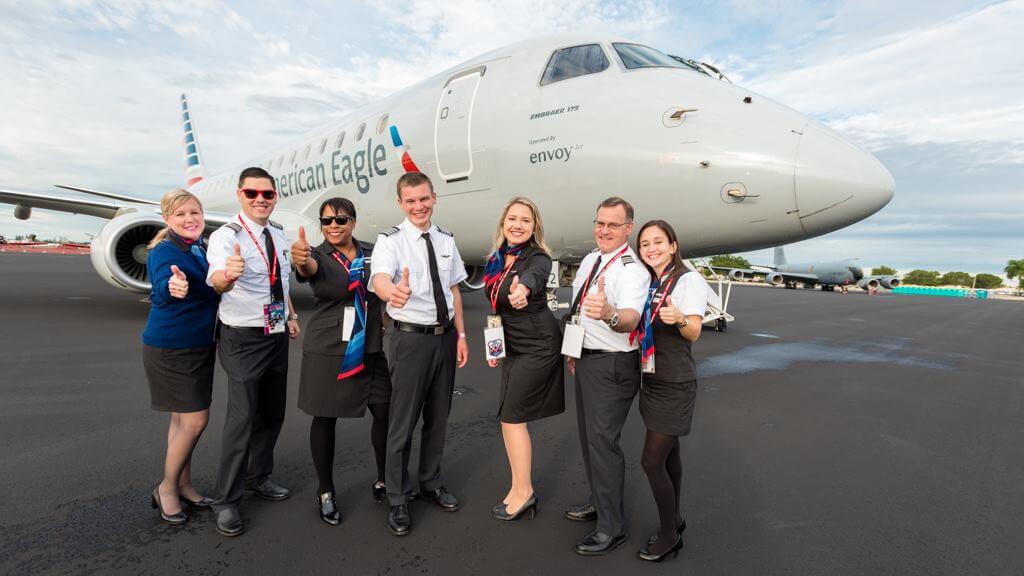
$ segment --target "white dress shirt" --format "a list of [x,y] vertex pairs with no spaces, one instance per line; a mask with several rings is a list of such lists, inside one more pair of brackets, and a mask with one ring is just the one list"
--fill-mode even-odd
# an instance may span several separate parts
[[[598,272],[604,270],[603,274],[596,274],[588,291],[588,295],[597,293],[598,278],[604,277],[606,298],[610,305],[617,309],[631,309],[641,314],[645,304],[651,280],[650,274],[630,247],[622,245],[607,253],[601,254],[596,250],[584,257],[573,281],[573,302],[582,288],[598,256],[602,259]],[[638,342],[629,343],[629,333],[614,332],[604,321],[590,319],[583,311],[583,304],[581,299],[580,310],[581,325],[585,328],[583,347],[587,349],[621,352],[626,352],[638,349]],[[606,268],[606,264],[621,251],[625,247],[626,251]]]
[[[378,235],[372,258],[370,290],[373,290],[372,276],[382,273],[387,274],[396,285],[401,280],[403,268],[409,268],[409,277],[411,296],[403,308],[395,309],[388,303],[387,312],[391,318],[404,322],[422,325],[437,325],[437,319],[426,242],[422,236],[423,232],[406,219],[396,227],[382,232]],[[467,273],[452,234],[432,224],[428,232],[435,252],[440,281],[448,309],[448,320],[454,319],[454,299],[450,288],[467,278]]]
[[264,306],[271,304],[271,288],[268,262],[273,265],[273,256],[266,253],[266,261],[260,251],[265,252],[264,228],[269,229],[277,256],[287,314],[291,314],[288,304],[290,264],[289,244],[286,239],[282,229],[272,224],[265,227],[249,219],[243,214],[237,214],[230,221],[241,227],[240,216],[259,244],[258,248],[244,227],[237,232],[226,224],[211,234],[207,254],[209,265],[207,284],[213,286],[212,278],[214,274],[222,274],[226,266],[226,259],[233,254],[235,244],[240,245],[240,253],[245,262],[243,274],[236,280],[233,289],[221,295],[218,316],[222,323],[236,327],[264,327]]
[[685,316],[697,315],[703,318],[707,308],[709,292],[713,291],[699,272],[688,272],[681,276],[672,290],[671,299],[674,306]]

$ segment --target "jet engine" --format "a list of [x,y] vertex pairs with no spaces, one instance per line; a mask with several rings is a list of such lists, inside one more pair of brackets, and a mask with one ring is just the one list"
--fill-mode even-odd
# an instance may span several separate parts
[[740,270],[733,269],[728,272],[728,277],[733,281],[742,281],[745,277],[744,273]]
[[858,287],[865,290],[872,289],[877,289],[879,286],[879,280],[875,278],[864,278],[857,282]]
[[881,286],[887,289],[891,289],[896,288],[902,284],[899,278],[893,277],[883,277],[878,279]]
[[117,216],[108,222],[92,240],[90,254],[93,266],[99,275],[109,283],[119,288],[140,293],[147,293],[151,290],[146,265],[148,253],[148,242],[166,225],[158,215],[151,213],[129,212]]
[[472,266],[467,268],[468,278],[460,283],[460,288],[467,292],[477,291],[484,287],[484,282],[485,268],[482,266]]
[[784,277],[781,273],[776,272],[766,275],[766,280],[770,285],[775,286],[781,286],[784,282]]

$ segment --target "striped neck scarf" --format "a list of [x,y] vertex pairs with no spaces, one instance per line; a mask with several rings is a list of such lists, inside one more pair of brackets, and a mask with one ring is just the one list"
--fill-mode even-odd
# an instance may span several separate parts
[[[641,321],[637,328],[630,336],[631,343],[638,338],[641,351],[641,362],[645,361],[655,353],[655,346],[653,330],[653,322],[660,308],[670,296],[672,286],[679,277],[673,276],[674,266],[669,266],[660,277],[651,281],[649,292],[643,311]],[[655,304],[656,293],[664,286],[661,299]]]
[[527,247],[528,243],[524,243],[516,245],[511,245],[505,244],[491,255],[485,267],[485,291],[490,296],[496,295],[496,291],[500,288],[497,284],[502,275],[506,256],[518,256]]
[[366,308],[367,294],[364,277],[364,250],[356,241],[357,252],[355,260],[351,261],[340,251],[334,250],[331,255],[348,271],[349,283],[348,290],[355,295],[355,307],[356,317],[353,324],[352,334],[342,361],[337,380],[341,381],[356,375],[364,369],[365,340],[366,336]]

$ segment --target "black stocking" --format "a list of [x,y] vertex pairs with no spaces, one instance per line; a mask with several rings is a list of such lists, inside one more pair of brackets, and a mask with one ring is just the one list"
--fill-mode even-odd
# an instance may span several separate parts
[[[659,515],[660,527],[656,542],[649,547],[651,554],[662,554],[671,548],[677,541],[676,531],[678,512],[678,479],[681,474],[681,464],[679,463],[678,438],[649,430],[647,430],[641,462],[649,481]],[[670,470],[674,467],[679,474],[674,478]],[[674,465],[670,461],[673,457],[677,461]]]
[[334,492],[333,475],[333,467],[335,447],[335,428],[337,419],[332,417],[313,417],[310,429],[310,446],[314,464],[318,478],[319,486],[318,494],[329,492]]
[[377,470],[377,480],[384,483],[386,446],[387,440],[389,412],[389,403],[378,403],[376,404],[370,404],[369,407],[373,420],[371,430],[371,442],[373,446]]

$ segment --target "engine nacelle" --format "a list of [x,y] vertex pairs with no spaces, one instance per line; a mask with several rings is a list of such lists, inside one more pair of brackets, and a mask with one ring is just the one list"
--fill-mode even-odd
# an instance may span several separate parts
[[879,280],[874,278],[865,278],[858,281],[857,286],[865,290],[871,290],[879,288]]
[[14,209],[14,218],[21,220],[27,220],[31,217],[32,208],[31,206],[21,205],[16,205]]
[[766,275],[766,282],[773,286],[781,286],[784,282],[784,277],[781,273],[775,272]]
[[467,292],[477,291],[484,287],[485,267],[481,266],[472,266],[467,268],[467,279],[460,283],[460,289]]
[[92,240],[90,254],[92,263],[99,276],[116,287],[139,293],[148,293],[150,289],[146,262],[149,251],[147,245],[165,224],[158,214],[150,213],[131,212],[117,216],[108,222]]
[[740,281],[746,278],[745,277],[744,273],[740,270],[733,269],[728,272],[728,277],[733,281]]
[[896,288],[901,285],[900,279],[895,277],[884,277],[879,279],[880,285],[887,289],[892,289]]

